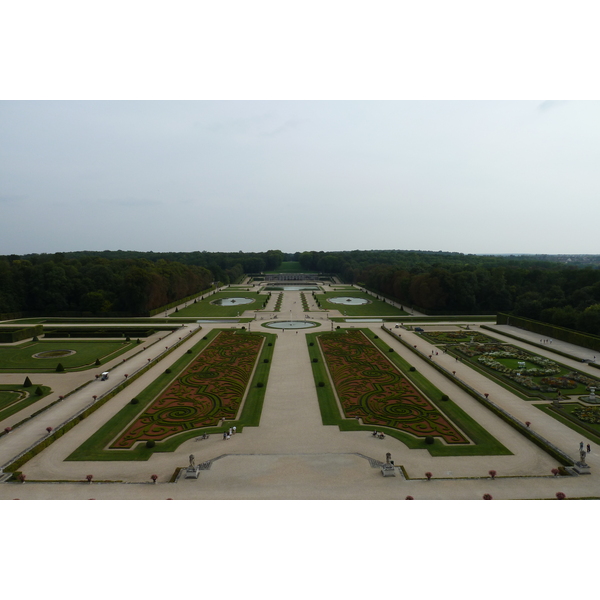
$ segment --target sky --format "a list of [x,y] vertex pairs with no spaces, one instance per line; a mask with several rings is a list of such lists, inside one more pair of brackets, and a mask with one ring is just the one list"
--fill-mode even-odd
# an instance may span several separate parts
[[0,24],[0,51],[7,57],[0,86],[0,255],[95,250],[177,251],[324,251],[384,249],[447,251],[482,254],[595,254],[600,191],[600,106],[593,59],[598,54],[593,5],[584,2],[566,12],[561,5],[506,1],[501,11],[467,0],[418,4],[380,1],[368,12],[358,3],[306,0],[301,11],[269,0],[220,4],[180,1],[176,12],[163,12],[159,3],[105,2],[101,12],[77,2],[5,6]]
[[600,189],[600,102],[489,101],[5,101],[0,103],[0,206],[3,226],[0,255],[82,250],[223,251],[397,249],[455,251],[465,253],[598,253],[596,236]]

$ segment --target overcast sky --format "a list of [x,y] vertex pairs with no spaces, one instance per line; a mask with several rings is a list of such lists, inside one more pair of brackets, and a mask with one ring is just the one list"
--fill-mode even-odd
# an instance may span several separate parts
[[2,219],[1,254],[85,250],[219,251],[401,249],[456,251],[466,253],[596,253],[600,190],[600,102],[321,101],[184,101],[180,102],[6,101],[0,103],[0,207]]

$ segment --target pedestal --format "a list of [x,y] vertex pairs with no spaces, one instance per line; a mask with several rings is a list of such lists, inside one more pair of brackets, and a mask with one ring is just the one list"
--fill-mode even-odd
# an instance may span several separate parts
[[197,479],[200,469],[199,465],[194,467],[188,467],[185,471],[185,479],[192,478]]
[[574,471],[578,474],[590,474],[591,472],[589,465],[588,465],[579,461],[574,464],[572,468],[573,472]]
[[396,475],[396,471],[394,465],[387,463],[386,463],[381,466],[381,471],[383,476],[386,477],[391,477],[389,476],[395,477]]

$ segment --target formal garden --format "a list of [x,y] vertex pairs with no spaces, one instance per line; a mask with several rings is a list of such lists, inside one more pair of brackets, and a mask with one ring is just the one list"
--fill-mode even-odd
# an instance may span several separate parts
[[[67,460],[147,460],[153,452],[172,452],[183,442],[202,433],[216,433],[235,425],[240,432],[246,426],[258,426],[276,336],[272,334],[250,333],[243,330],[213,330],[155,380],[77,449]],[[227,426],[220,425],[221,420],[227,420]]]
[[509,344],[493,343],[469,343],[452,346],[452,352],[475,368],[490,376],[525,400],[558,399],[588,395],[591,387],[600,388],[600,380],[589,376],[549,359],[526,351]]
[[181,308],[179,310],[170,312],[171,317],[227,318],[237,317],[247,310],[257,310],[264,309],[269,296],[265,294],[260,294],[256,292],[244,291],[226,291],[220,292],[212,293],[189,303],[187,307]]
[[354,289],[345,293],[339,292],[312,293],[320,308],[327,310],[338,310],[342,315],[351,316],[359,316],[370,317],[387,316],[400,317],[409,314],[405,311],[401,310],[385,301],[364,292]]
[[[307,338],[324,425],[337,425],[343,430],[379,430],[400,440],[410,448],[426,448],[434,456],[510,454],[508,450],[450,399],[369,330],[349,329],[329,333],[309,334]],[[335,396],[340,403],[343,414],[341,416]]]
[[29,341],[16,345],[0,347],[0,372],[39,372],[72,371],[84,370],[96,367],[119,356],[137,345],[137,341],[81,340],[41,341]]

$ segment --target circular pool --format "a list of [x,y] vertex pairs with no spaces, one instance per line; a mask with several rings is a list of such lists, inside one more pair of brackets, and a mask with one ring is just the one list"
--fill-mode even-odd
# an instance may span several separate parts
[[268,328],[283,329],[300,329],[316,327],[320,324],[310,321],[272,321],[261,325]]
[[230,297],[226,298],[221,298],[216,300],[210,303],[219,306],[232,306],[248,304],[253,303],[254,299],[249,298],[245,297]]
[[364,305],[369,303],[369,300],[363,298],[346,296],[341,296],[339,297],[329,298],[328,301],[334,304],[353,305]]

